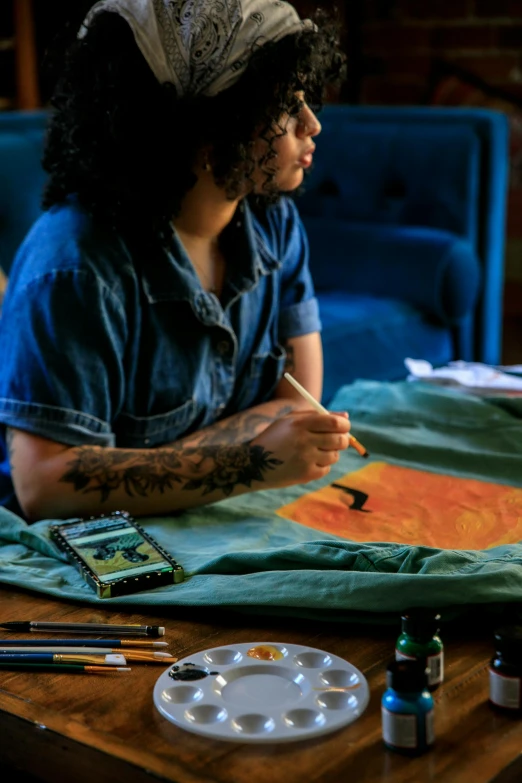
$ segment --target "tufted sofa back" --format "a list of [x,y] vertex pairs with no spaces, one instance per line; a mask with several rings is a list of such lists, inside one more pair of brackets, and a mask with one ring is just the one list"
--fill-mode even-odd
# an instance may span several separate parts
[[316,165],[306,185],[306,193],[300,201],[300,211],[306,215],[336,218],[351,222],[371,222],[383,225],[406,225],[439,228],[469,239],[476,245],[477,233],[480,163],[480,143],[472,128],[465,125],[430,127],[414,125],[401,127],[401,123],[387,120],[378,123],[352,122],[349,113],[336,122],[329,122],[329,112],[324,120],[324,130],[318,140],[319,147]]
[[[508,179],[508,126],[506,116],[500,112],[475,108],[375,107],[327,105],[320,116],[323,130],[318,139],[315,165],[306,184],[306,192],[298,198],[298,205],[309,237],[313,278],[319,290],[332,290],[332,270],[344,270],[345,290],[361,290],[357,277],[367,261],[366,254],[376,248],[373,239],[395,228],[398,236],[409,236],[412,232],[437,230],[466,243],[479,262],[482,283],[473,330],[474,355],[492,363],[498,361],[500,338],[505,236],[506,194]],[[378,261],[383,274],[392,281],[397,272],[392,253],[388,259],[383,243]],[[418,253],[418,271],[422,275],[423,255]],[[386,280],[381,278],[381,288],[386,288]],[[357,246],[365,249],[365,254],[358,253]],[[344,287],[338,275],[337,286]]]

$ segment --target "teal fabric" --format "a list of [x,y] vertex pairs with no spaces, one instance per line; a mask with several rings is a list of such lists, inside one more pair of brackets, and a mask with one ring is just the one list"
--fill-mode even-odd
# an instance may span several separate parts
[[[140,520],[143,525],[186,568],[185,583],[121,598],[101,600],[102,605],[151,606],[219,606],[266,614],[284,614],[323,620],[383,621],[408,606],[431,605],[456,612],[475,604],[494,610],[503,605],[522,601],[522,542],[481,551],[455,551],[385,542],[353,543],[283,519],[274,512],[283,505],[361,467],[361,458],[349,449],[327,479],[283,490],[258,492],[171,517]],[[383,384],[375,382],[360,382],[340,389],[332,404],[332,410],[349,410],[355,432],[371,453],[371,459],[432,471],[522,487],[522,400],[483,399],[418,383]],[[99,604],[99,599],[48,539],[49,519],[30,526],[6,510],[0,508],[0,582],[56,596]]]

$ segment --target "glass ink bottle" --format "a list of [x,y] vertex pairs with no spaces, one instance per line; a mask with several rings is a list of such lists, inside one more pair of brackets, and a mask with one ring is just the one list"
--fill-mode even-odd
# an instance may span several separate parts
[[410,609],[401,616],[401,633],[397,640],[395,654],[396,660],[417,660],[426,665],[428,673],[428,687],[430,691],[436,690],[443,681],[444,675],[444,653],[443,644],[439,636],[440,615],[431,609]]
[[391,661],[387,668],[387,689],[382,696],[381,707],[383,741],[387,748],[408,755],[419,755],[429,750],[434,742],[433,717],[434,707],[433,697],[427,688],[427,670],[420,661],[409,660]]
[[489,700],[492,706],[514,715],[522,716],[522,625],[498,628],[494,633],[495,647],[495,655],[491,660],[489,668]]

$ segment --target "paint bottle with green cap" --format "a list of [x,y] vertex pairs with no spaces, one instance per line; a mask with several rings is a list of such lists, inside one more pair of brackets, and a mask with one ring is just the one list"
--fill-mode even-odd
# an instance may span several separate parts
[[439,636],[440,615],[433,610],[423,608],[409,609],[401,618],[401,627],[402,631],[396,643],[395,660],[415,660],[425,664],[428,674],[428,687],[430,691],[436,690],[443,681],[444,675],[444,653],[443,644]]

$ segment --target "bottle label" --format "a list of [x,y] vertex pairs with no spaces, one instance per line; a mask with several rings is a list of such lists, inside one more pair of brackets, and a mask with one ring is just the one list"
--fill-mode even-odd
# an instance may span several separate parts
[[489,697],[491,702],[496,705],[504,708],[513,709],[520,709],[522,705],[521,700],[521,687],[522,683],[521,678],[502,675],[490,668],[489,671]]
[[443,682],[444,670],[444,658],[442,650],[440,653],[427,657],[428,681],[428,686],[438,685]]
[[417,719],[416,715],[408,715],[393,713],[382,706],[382,732],[384,741],[386,744],[401,748],[412,749],[416,749],[418,745],[417,728]]
[[[442,683],[444,674],[444,661],[443,650],[442,652],[426,657],[426,666],[428,674],[428,685],[431,686]],[[410,656],[400,652],[396,648],[395,655],[396,660],[418,660],[417,656]]]
[[406,655],[396,649],[395,652],[395,656],[396,660],[417,660],[415,656],[412,656]]

